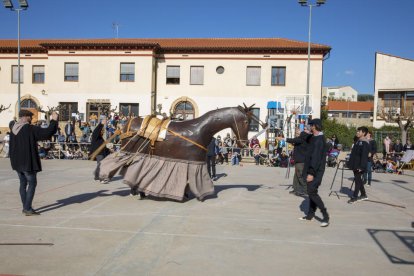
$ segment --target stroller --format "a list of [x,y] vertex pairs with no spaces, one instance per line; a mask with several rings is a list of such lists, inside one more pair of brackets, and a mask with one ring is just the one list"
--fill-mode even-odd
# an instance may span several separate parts
[[338,163],[337,160],[341,150],[333,148],[327,153],[327,166],[330,167],[335,167],[337,164]]

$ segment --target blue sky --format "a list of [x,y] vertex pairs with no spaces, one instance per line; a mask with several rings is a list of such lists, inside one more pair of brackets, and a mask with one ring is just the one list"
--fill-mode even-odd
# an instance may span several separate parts
[[[29,9],[23,12],[21,18],[21,39],[61,38],[114,38],[113,22],[119,23],[119,38],[229,37],[278,37],[304,41],[308,41],[308,19],[309,9],[300,6],[296,0],[211,0],[207,1],[187,0],[155,0],[151,1],[133,0],[120,0],[116,1],[102,0],[29,0]],[[373,93],[374,83],[375,52],[381,52],[414,60],[414,0],[327,0],[326,5],[313,9],[312,26],[312,42],[330,45],[332,49],[330,57],[325,61],[323,85],[328,86],[350,85],[361,93]],[[0,6],[0,39],[17,39],[17,15]],[[15,7],[19,1],[13,0]]]

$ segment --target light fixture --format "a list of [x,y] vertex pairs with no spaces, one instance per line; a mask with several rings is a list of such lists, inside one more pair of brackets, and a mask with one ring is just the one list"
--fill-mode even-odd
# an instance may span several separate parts
[[42,95],[47,95],[47,93],[44,89],[41,91]]
[[18,100],[17,113],[19,113],[21,108],[21,103],[20,99],[21,91],[21,83],[20,74],[21,70],[20,59],[20,11],[26,10],[28,7],[28,2],[25,0],[19,0],[19,8],[14,8],[11,0],[3,0],[3,3],[4,7],[17,12],[18,21],[17,25],[18,27],[18,31],[17,36],[18,36],[17,40],[18,44],[17,46],[18,62],[18,70],[17,74],[18,86]]
[[3,4],[5,8],[12,9],[13,9],[13,5],[11,1],[9,0],[3,0]]

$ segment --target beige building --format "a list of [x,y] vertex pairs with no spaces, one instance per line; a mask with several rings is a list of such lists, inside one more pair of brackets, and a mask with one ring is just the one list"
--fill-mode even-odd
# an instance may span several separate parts
[[326,97],[325,99],[329,101],[333,100],[333,101],[337,100],[346,101],[356,102],[358,99],[358,92],[350,86],[337,86],[335,87],[323,87],[322,90],[322,97]]
[[390,125],[386,123],[381,115],[383,112],[394,114],[404,114],[408,116],[414,113],[414,60],[407,59],[382,53],[376,53],[375,72],[375,84],[374,113],[374,127],[379,128],[385,124]]
[[[35,112],[39,107],[43,108],[61,106],[63,119],[67,119],[78,110],[85,122],[94,113],[99,116],[102,108],[109,105],[121,113],[143,116],[159,110],[166,113],[189,119],[200,116],[213,109],[231,106],[255,104],[257,115],[264,121],[267,115],[267,101],[281,101],[286,113],[292,112],[301,113],[305,105],[307,66],[307,42],[276,38],[265,38],[189,39],[102,39],[80,40],[21,40],[21,100],[22,108],[29,108]],[[0,103],[11,108],[0,114],[0,127],[6,127],[17,111],[17,40],[0,40]],[[312,44],[311,50],[310,97],[309,102],[314,116],[320,116],[323,58],[330,50],[329,46]],[[258,126],[252,126],[251,137],[258,130]]]

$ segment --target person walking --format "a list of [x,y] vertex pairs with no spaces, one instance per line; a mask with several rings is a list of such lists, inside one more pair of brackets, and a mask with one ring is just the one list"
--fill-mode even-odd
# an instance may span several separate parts
[[[296,130],[296,138],[286,138],[286,142],[294,145],[293,155],[293,159],[295,163],[295,172],[293,180],[293,190],[288,193],[290,193],[299,196],[305,196],[307,193],[307,185],[305,180],[302,176],[304,167],[305,157],[308,145],[308,142],[311,136],[310,129],[305,128],[301,133],[299,129]],[[278,137],[278,140],[284,138]]]
[[[102,119],[100,123],[96,126],[92,134],[91,138],[91,142],[90,155],[92,155],[105,141],[103,137],[105,126],[107,122],[106,118]],[[97,165],[95,170],[94,173],[94,178],[97,182],[99,179],[101,184],[105,184],[109,182],[109,180],[108,179],[104,179],[100,180],[99,177],[100,169],[100,163],[104,158],[110,154],[110,150],[106,147],[103,147],[96,156]]]
[[318,193],[318,188],[321,184],[325,169],[326,149],[325,137],[322,131],[322,123],[320,119],[316,118],[309,122],[312,134],[305,157],[303,173],[303,176],[307,184],[307,190],[309,198],[309,207],[306,216],[299,219],[309,221],[313,219],[317,208],[322,212],[323,218],[320,225],[322,227],[327,227],[329,224],[329,216],[327,209]]
[[[356,135],[359,139],[353,145],[348,164],[349,169],[353,170],[354,175],[355,187],[353,194],[351,199],[347,202],[351,204],[360,201],[367,200],[368,198],[364,187],[364,183],[362,177],[367,169],[369,150],[369,144],[366,138],[368,131],[367,127],[358,127]],[[361,192],[361,196],[358,196],[360,192]]]
[[19,191],[23,208],[22,213],[27,216],[41,215],[33,209],[32,204],[37,184],[37,173],[42,171],[41,163],[38,151],[37,141],[50,139],[52,135],[56,132],[58,123],[58,115],[56,112],[52,112],[50,124],[47,128],[42,128],[31,124],[33,113],[25,109],[19,111],[19,120],[13,126],[10,135],[10,159],[12,168],[17,172],[20,182],[20,187]]

